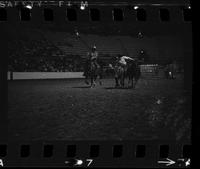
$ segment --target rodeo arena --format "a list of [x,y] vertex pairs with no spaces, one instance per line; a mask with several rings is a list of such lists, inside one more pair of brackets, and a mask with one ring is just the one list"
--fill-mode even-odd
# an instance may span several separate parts
[[[98,5],[88,3],[83,9],[78,6],[44,7],[28,9],[23,7],[23,10],[30,10],[32,15],[31,22],[16,20],[15,27],[11,27],[6,30],[9,35],[8,40],[9,46],[8,70],[7,75],[8,79],[8,100],[9,138],[16,140],[159,140],[181,140],[190,138],[191,120],[191,113],[188,108],[187,89],[187,81],[184,74],[188,69],[184,59],[192,57],[191,21],[184,21],[183,9],[178,6],[163,5],[164,11],[159,11],[162,6],[132,6],[128,3],[115,6],[111,4]],[[53,9],[54,20],[45,21],[42,15],[44,10],[50,14]],[[9,11],[15,13],[21,10],[13,8]],[[184,9],[189,12],[190,8],[185,5]],[[37,12],[42,16],[34,16]],[[59,17],[55,15],[63,14]]]

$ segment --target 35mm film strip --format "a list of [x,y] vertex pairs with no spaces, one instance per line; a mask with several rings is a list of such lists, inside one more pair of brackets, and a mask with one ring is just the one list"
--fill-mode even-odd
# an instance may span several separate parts
[[[191,22],[191,5],[188,3],[183,4],[179,3],[168,3],[164,4],[160,3],[141,3],[137,2],[131,3],[126,2],[110,3],[99,2],[93,3],[95,2],[88,3],[88,1],[31,1],[0,1],[1,9],[1,21],[7,21],[7,15],[6,8],[15,8],[19,10],[19,12],[15,19],[23,21],[29,21],[31,18],[31,8],[43,8],[43,16],[45,21],[54,21],[53,14],[53,8],[58,9],[60,12],[62,8],[66,8],[66,12],[64,16],[68,21],[80,21],[77,18],[77,10],[83,11],[87,11],[88,18],[84,21],[90,20],[88,21],[100,21],[100,10],[97,8],[105,8],[109,6],[111,7],[110,12],[112,12],[112,19],[115,21],[123,21],[126,10],[135,10],[136,16],[134,16],[137,21],[146,21],[146,9],[149,9],[149,7],[156,8],[157,15],[158,15],[156,19],[158,20],[158,16],[160,17],[160,21],[168,21],[173,20],[177,21],[176,18],[170,18],[170,13],[179,12],[182,18],[178,18],[181,21]],[[54,11],[58,17],[60,13],[56,10]],[[83,18],[79,18],[80,20]],[[172,9],[175,8],[176,10]]]
[[30,144],[25,143],[9,144],[9,146],[5,145],[0,145],[1,151],[1,166],[30,166],[37,167],[42,166],[75,167],[131,167],[164,167],[168,166],[173,167],[190,167],[191,163],[191,145],[181,145],[183,146],[168,143],[161,145],[150,142],[147,145],[147,142],[139,142],[138,145],[134,144],[131,142],[122,142],[124,143],[116,142],[97,142],[76,142],[76,145],[74,142],[68,143],[60,141],[62,142],[50,142],[46,143],[42,142],[34,142]]
[[192,37],[192,7],[189,1],[180,1],[166,2],[157,0],[151,1],[104,1],[97,0],[93,1],[0,1],[1,50],[1,72],[2,76],[1,89],[2,134],[0,138],[0,166],[10,167],[19,166],[44,167],[127,167],[191,167],[191,135],[192,95],[192,62],[193,58]]

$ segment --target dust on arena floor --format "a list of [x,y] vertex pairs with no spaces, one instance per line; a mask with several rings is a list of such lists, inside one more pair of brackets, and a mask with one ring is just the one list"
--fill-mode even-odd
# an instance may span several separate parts
[[178,140],[190,138],[190,113],[186,107],[187,99],[184,95],[183,84],[183,78],[178,78],[174,80],[162,79],[149,79],[141,78],[135,89],[114,89],[114,79],[103,79],[103,86],[98,85],[92,89],[87,86],[82,79],[45,80],[30,80],[8,81],[8,100],[9,138],[16,140],[106,140],[150,140],[161,139]]

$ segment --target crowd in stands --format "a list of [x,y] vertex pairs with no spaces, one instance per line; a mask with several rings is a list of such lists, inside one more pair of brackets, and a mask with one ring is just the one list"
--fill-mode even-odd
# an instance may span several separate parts
[[74,60],[69,61],[64,58],[40,58],[42,57],[35,58],[29,57],[31,58],[23,57],[19,57],[21,58],[13,59],[10,62],[8,67],[8,71],[19,72],[62,72],[77,71],[81,71],[83,70],[83,66],[80,62],[82,61]]
[[[23,38],[19,37],[21,38],[12,39],[9,44],[9,54],[8,67],[8,71],[17,72],[67,72],[82,71],[84,70],[85,56],[81,56],[77,54],[67,54],[65,53],[59,48],[50,41],[45,38],[38,37],[36,38]],[[101,56],[104,58],[110,58],[114,56],[106,55]],[[105,62],[110,62],[110,60],[106,59]]]
[[[84,67],[84,63],[86,58],[84,54],[79,54],[75,52],[70,52],[66,51],[74,47],[74,45],[66,47],[66,39],[71,39],[67,36],[65,37],[57,34],[53,38],[52,33],[44,35],[40,32],[36,31],[31,32],[28,28],[28,31],[21,32],[19,31],[13,33],[12,38],[9,42],[9,54],[8,71],[19,72],[60,72],[79,71],[83,71]],[[99,57],[103,63],[103,66],[108,66],[110,62],[111,64],[116,56],[116,54],[111,52],[116,48],[109,48],[109,51],[105,50],[104,53],[99,52]],[[145,62],[147,61],[149,65],[151,60],[147,51],[141,49],[138,54],[133,55],[139,58],[145,58]],[[62,41],[65,46],[65,50],[60,48],[56,41]],[[93,40],[91,39],[93,36],[84,36],[87,41],[92,43]],[[77,45],[79,41],[75,39],[70,41]],[[73,50],[78,50],[80,45]],[[153,63],[159,63],[154,60]],[[103,46],[111,46],[107,44]],[[100,44],[98,47],[101,48]],[[114,44],[114,42],[110,44]]]
[[83,63],[82,65],[83,60],[80,56],[76,55],[66,56],[61,50],[45,39],[37,39],[35,40],[31,39],[17,39],[10,41],[9,48],[9,50],[8,71],[25,72],[32,72],[36,71],[49,72],[73,71],[82,71],[83,67]]

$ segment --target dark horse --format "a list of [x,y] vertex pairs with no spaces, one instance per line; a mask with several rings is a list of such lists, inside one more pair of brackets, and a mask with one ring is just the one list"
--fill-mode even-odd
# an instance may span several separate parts
[[84,73],[85,79],[85,83],[88,84],[89,84],[88,80],[90,77],[91,85],[90,83],[91,88],[94,87],[95,87],[97,78],[99,77],[99,84],[102,85],[101,78],[102,80],[102,71],[103,73],[102,65],[99,65],[99,67],[96,66],[92,60],[91,62],[88,58],[85,63]]
[[[140,67],[141,61],[135,60],[136,61],[132,61],[128,63],[127,71],[126,72],[126,76],[127,76],[129,81],[128,82],[129,85],[131,82],[131,88],[135,88],[136,85],[139,79],[140,79],[141,73]],[[135,83],[133,83],[133,78],[135,81]]]

